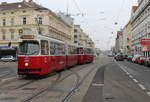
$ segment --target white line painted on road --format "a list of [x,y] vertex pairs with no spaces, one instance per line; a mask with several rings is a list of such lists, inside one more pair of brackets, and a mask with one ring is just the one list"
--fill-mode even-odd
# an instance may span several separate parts
[[138,85],[142,90],[146,90],[145,86],[141,84],[138,84]]
[[104,84],[100,84],[94,83],[91,85],[95,87],[100,87],[104,86]]
[[10,78],[2,79],[1,82],[2,82],[13,80],[18,78],[16,77],[12,77]]
[[[149,96],[150,96],[150,92],[148,92],[145,86],[141,84],[140,83],[137,79],[134,79],[132,75],[126,70],[124,70],[129,68],[125,66],[123,66],[117,62],[115,60],[115,63],[128,75],[139,87],[143,90],[147,92],[145,93]],[[139,83],[139,84],[138,85],[138,83]]]
[[4,71],[6,72],[0,73],[0,77],[1,77],[9,73],[9,71]]
[[150,92],[147,92],[147,95],[150,96]]
[[135,79],[132,80],[136,83],[137,83],[139,82]]
[[128,75],[130,75],[130,73],[128,72],[125,73]]
[[133,78],[133,76],[131,75],[128,76],[131,78]]

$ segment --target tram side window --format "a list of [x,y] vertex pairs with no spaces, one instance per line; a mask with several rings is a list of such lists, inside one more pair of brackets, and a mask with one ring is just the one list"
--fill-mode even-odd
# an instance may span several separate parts
[[48,55],[49,53],[48,41],[44,40],[41,40],[41,55]]
[[92,49],[88,48],[85,50],[85,54],[93,54],[94,53]]
[[78,48],[77,50],[77,54],[84,54],[84,52],[83,48]]
[[59,54],[64,55],[65,53],[65,45],[63,44],[59,44],[59,52],[60,50]]
[[50,42],[50,53],[51,55],[55,55],[55,43],[54,42]]
[[65,53],[65,45],[60,43],[55,42],[51,42],[50,47],[50,54],[53,55],[64,55]]
[[72,54],[77,54],[77,48],[73,46],[68,46],[68,53],[74,55]]

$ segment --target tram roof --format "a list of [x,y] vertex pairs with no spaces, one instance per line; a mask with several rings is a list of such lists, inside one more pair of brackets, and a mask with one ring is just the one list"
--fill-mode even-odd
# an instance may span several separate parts
[[50,40],[61,43],[66,43],[60,40],[55,39],[46,35],[38,35],[38,37],[36,37],[40,40]]

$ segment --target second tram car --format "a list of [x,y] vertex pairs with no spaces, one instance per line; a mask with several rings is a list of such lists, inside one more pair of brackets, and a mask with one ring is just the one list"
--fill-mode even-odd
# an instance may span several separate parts
[[94,55],[91,54],[91,52],[90,48],[83,48],[85,47],[80,48],[77,46],[70,44],[64,43],[66,42],[61,41],[41,35],[36,38],[38,39],[34,39],[34,36],[26,36],[22,37],[22,40],[19,45],[18,65],[18,74],[21,75],[35,75],[33,74],[40,75],[45,75],[50,73],[54,71],[58,71],[64,69],[64,68],[73,66],[79,64],[88,63],[93,61]]

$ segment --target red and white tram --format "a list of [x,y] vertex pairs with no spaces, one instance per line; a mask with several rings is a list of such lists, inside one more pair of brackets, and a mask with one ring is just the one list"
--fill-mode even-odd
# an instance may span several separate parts
[[[33,74],[41,75],[45,75],[50,73],[54,71],[58,71],[64,69],[64,68],[73,66],[79,64],[88,63],[93,61],[94,56],[91,52],[90,48],[86,48],[82,47],[82,48],[76,46],[72,44],[68,44],[62,41],[61,41],[51,38],[44,36],[38,36],[37,39],[34,39],[34,36],[29,36],[31,35],[25,36],[26,35],[22,36],[22,40],[19,45],[18,65],[18,74],[21,75],[35,75]],[[79,54],[79,50],[81,51]],[[84,50],[81,50],[82,49]]]

